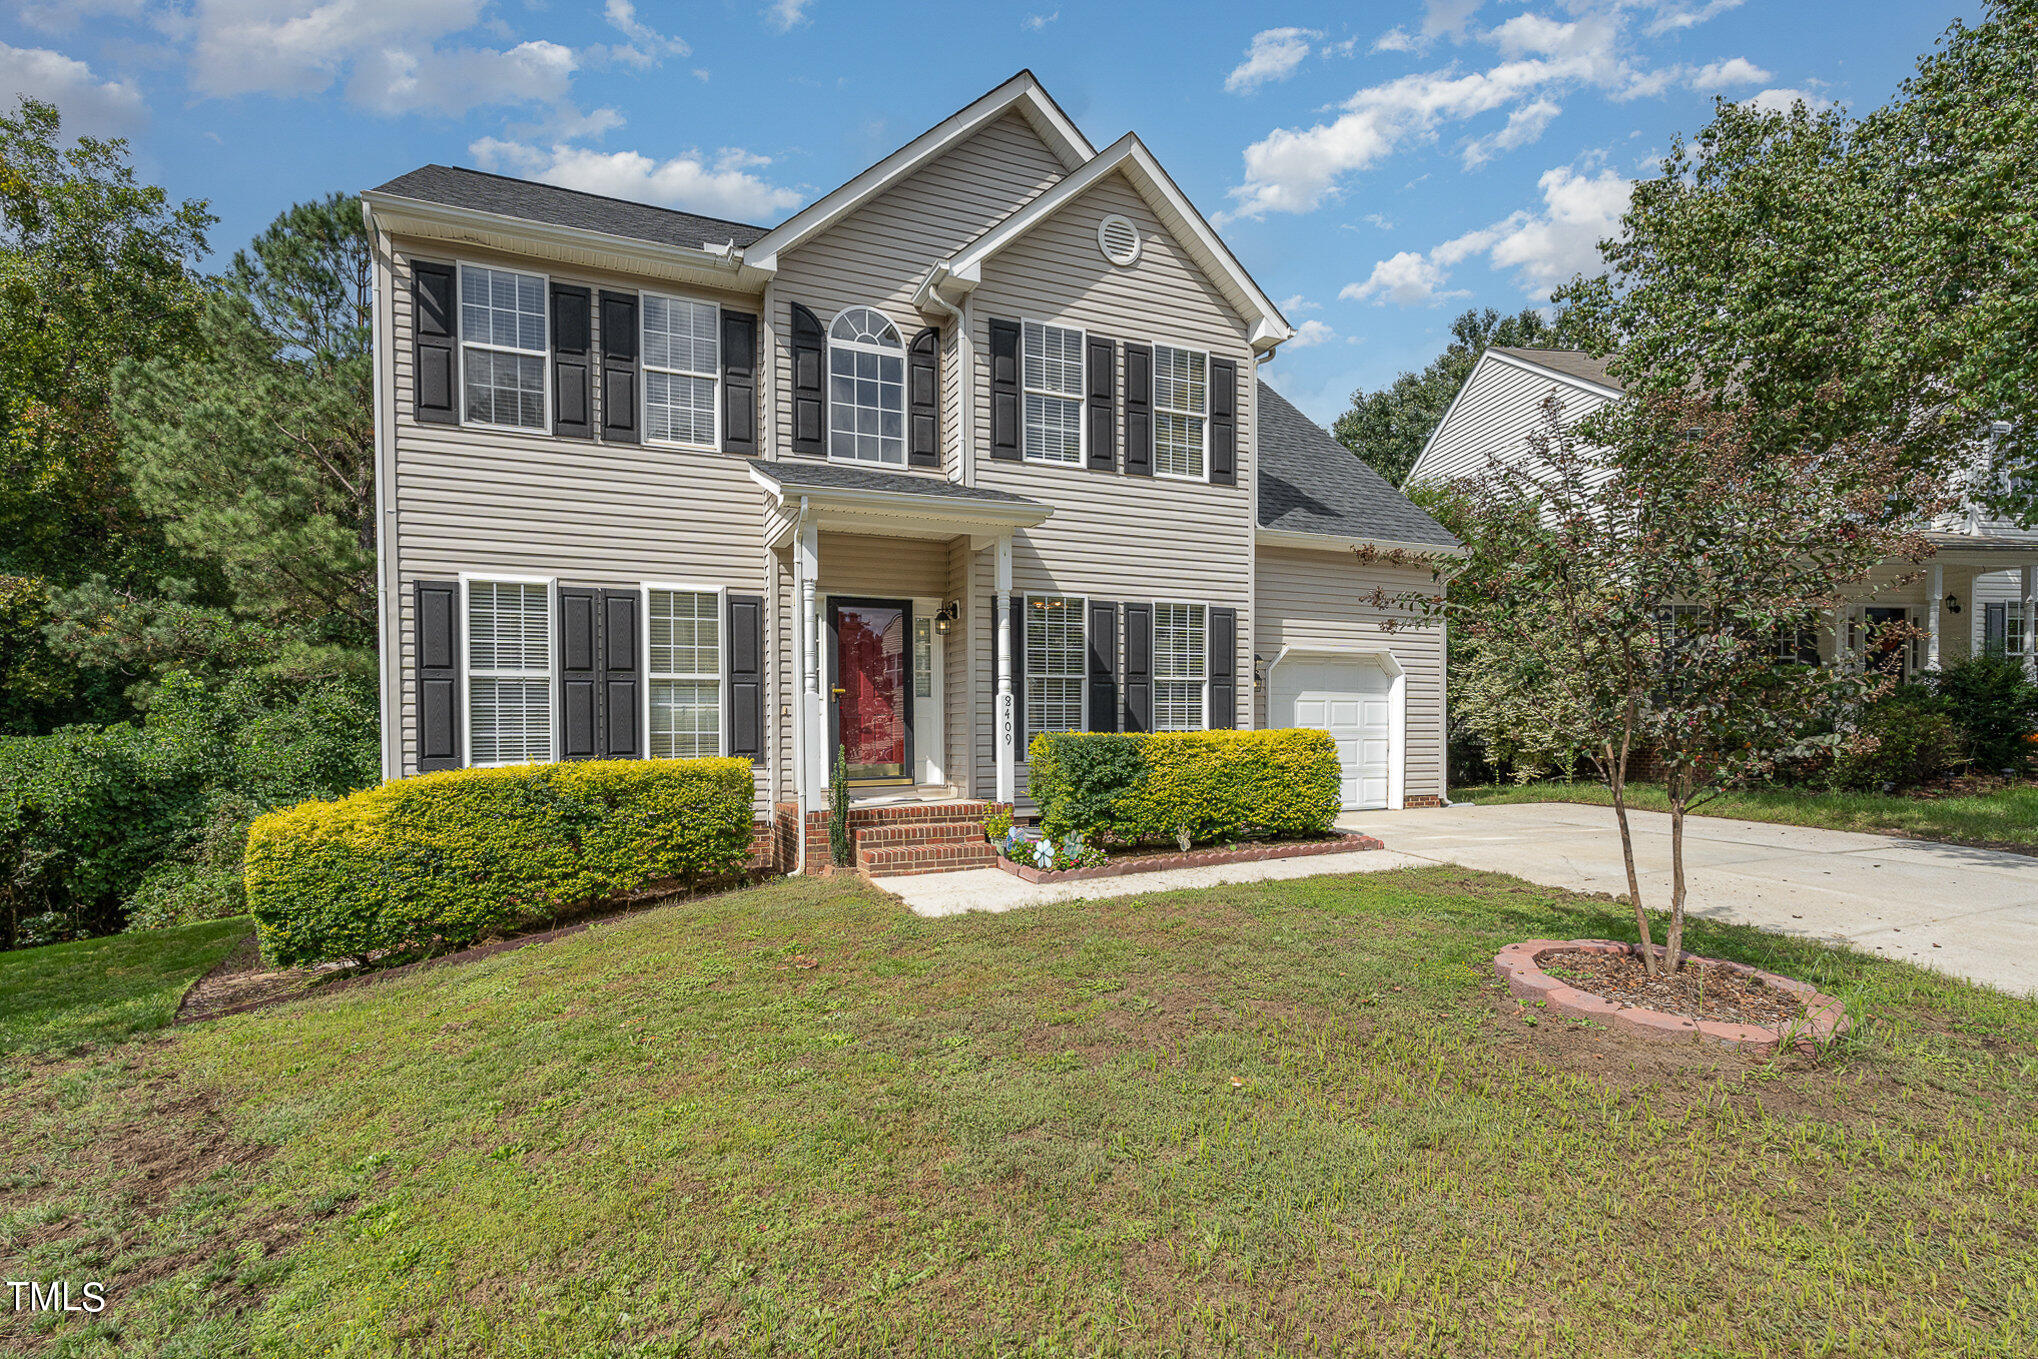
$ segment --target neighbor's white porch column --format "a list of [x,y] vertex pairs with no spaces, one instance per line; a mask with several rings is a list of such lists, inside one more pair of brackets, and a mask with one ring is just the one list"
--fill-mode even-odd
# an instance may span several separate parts
[[2021,572],[2022,624],[2024,665],[2028,669],[2038,668],[2038,566],[2026,565]]
[[1010,805],[1016,798],[1016,727],[1012,670],[1014,620],[1011,616],[1012,560],[1012,537],[1007,533],[997,538],[994,578],[996,685],[994,740],[996,764],[996,801]]
[[1944,590],[1944,567],[1936,562],[1928,568],[1928,605],[1925,668],[1934,671],[1940,669],[1941,649],[1941,625]]
[[1833,651],[1832,662],[1836,669],[1844,669],[1847,662],[1847,607],[1843,605],[1834,608],[1831,613],[1831,625],[1833,640]]
[[795,550],[796,573],[800,595],[798,605],[801,637],[803,690],[800,699],[799,719],[802,735],[803,768],[800,783],[800,800],[803,813],[825,808],[831,753],[827,748],[826,710],[822,690],[821,633],[818,591],[818,527],[812,522],[803,520],[798,529]]

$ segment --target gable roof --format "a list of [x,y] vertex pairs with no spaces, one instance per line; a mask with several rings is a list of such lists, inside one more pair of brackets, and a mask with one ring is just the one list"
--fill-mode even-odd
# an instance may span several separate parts
[[1595,385],[1616,393],[1624,392],[1623,384],[1608,371],[1608,359],[1595,358],[1584,350],[1569,349],[1490,346],[1487,352],[1508,357],[1525,364],[1543,369],[1552,374]]
[[1258,520],[1263,530],[1455,551],[1462,546],[1456,538],[1263,380],[1258,383],[1257,446],[1259,451]]
[[981,282],[983,263],[1112,173],[1122,171],[1157,216],[1249,324],[1250,340],[1255,351],[1265,351],[1289,338],[1293,332],[1284,317],[1202,215],[1134,133],[1128,132],[1110,147],[980,235],[949,260],[935,266],[935,284],[948,280],[965,293]]
[[1096,156],[1095,148],[1045,91],[1029,69],[1020,72],[763,235],[747,250],[750,265],[765,270],[775,269],[778,255],[813,237],[1008,112],[1016,111],[1028,121],[1070,172]]
[[368,191],[374,195],[406,199],[539,222],[655,244],[699,249],[714,245],[748,246],[766,234],[765,228],[459,167],[428,164]]

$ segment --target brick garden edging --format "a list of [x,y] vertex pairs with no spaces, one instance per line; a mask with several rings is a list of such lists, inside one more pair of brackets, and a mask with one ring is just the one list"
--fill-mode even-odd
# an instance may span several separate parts
[[1282,859],[1383,849],[1383,843],[1374,837],[1347,832],[1329,840],[1219,848],[1146,856],[1098,865],[1059,870],[1043,870],[998,856],[998,866],[1032,884],[1114,877],[1169,869]]
[[[1578,989],[1542,971],[1538,960],[1543,954],[1558,950],[1635,955],[1639,951],[1635,945],[1606,940],[1531,940],[1504,947],[1495,958],[1495,971],[1517,999],[1540,1002],[1551,1012],[1572,1018],[1604,1022],[1618,1032],[1654,1038],[1709,1040],[1770,1054],[1783,1043],[1782,1030],[1755,1025],[1694,1019],[1612,1001]],[[1794,1038],[1795,1047],[1810,1048],[1830,1040],[1850,1025],[1841,1002],[1804,983],[1735,962],[1684,955],[1760,979],[1764,983],[1800,997],[1807,1013]]]

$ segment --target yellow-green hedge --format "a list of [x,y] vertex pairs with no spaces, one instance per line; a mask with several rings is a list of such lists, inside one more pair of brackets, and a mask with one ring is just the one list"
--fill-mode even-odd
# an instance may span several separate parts
[[247,896],[268,958],[289,965],[463,946],[497,932],[552,919],[563,909],[668,881],[689,884],[734,873],[746,863],[751,843],[752,773],[741,758],[678,761],[598,761],[450,771],[392,781],[333,802],[310,802],[263,816],[251,826],[244,867]]
[[1327,733],[1306,729],[1150,734],[1041,734],[1029,746],[1030,793],[1039,806],[1042,830],[1057,837],[1072,831],[1133,843],[1173,840],[1185,828],[1192,842],[1328,833],[1339,811],[1341,773],[1335,747]]

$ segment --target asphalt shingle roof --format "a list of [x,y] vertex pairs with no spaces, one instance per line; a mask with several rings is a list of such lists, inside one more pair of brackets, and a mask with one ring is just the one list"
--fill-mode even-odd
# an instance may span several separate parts
[[463,168],[429,164],[379,186],[375,192],[666,245],[695,248],[732,242],[745,247],[765,235],[769,229]]
[[1458,540],[1372,469],[1263,381],[1258,386],[1259,524],[1268,529],[1431,546],[1456,547]]
[[1047,508],[1028,498],[992,488],[964,486],[941,476],[876,471],[816,460],[794,459],[771,461],[759,458],[750,460],[750,466],[787,488],[808,487],[818,489],[858,489],[906,495],[938,496],[956,499]]
[[1493,352],[1511,356],[1567,376],[1576,378],[1618,391],[1624,391],[1624,385],[1607,370],[1608,359],[1595,358],[1583,350],[1568,349],[1492,346]]

